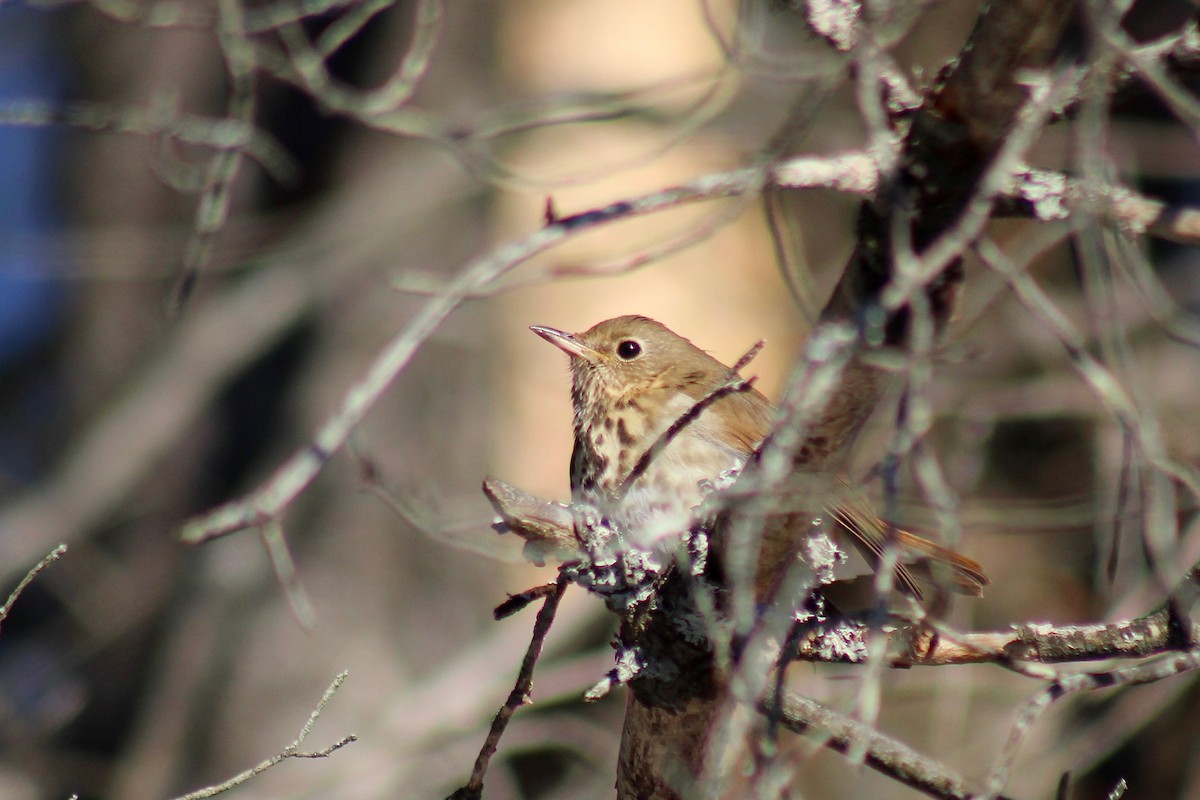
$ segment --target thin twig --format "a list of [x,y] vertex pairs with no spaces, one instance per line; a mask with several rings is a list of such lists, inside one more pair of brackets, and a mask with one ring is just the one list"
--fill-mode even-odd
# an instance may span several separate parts
[[[1200,472],[1171,455],[1156,419],[1142,412],[1116,375],[1088,351],[1085,338],[1063,312],[1028,274],[1020,270],[994,242],[984,237],[975,248],[983,263],[1006,280],[1017,298],[1058,340],[1080,376],[1114,417],[1132,434],[1140,448],[1144,461],[1161,475],[1179,482],[1193,497],[1200,498]],[[1183,574],[1175,554],[1183,551],[1175,533],[1178,523],[1172,514],[1163,514],[1159,526],[1148,526],[1146,542],[1157,556],[1153,564],[1155,575],[1164,587],[1175,585]]]
[[0,608],[0,626],[6,620],[13,606],[20,595],[35,578],[47,567],[66,553],[68,548],[66,544],[60,544],[45,556],[32,568],[26,574],[13,591],[9,595],[6,602]]
[[30,99],[0,103],[0,125],[40,127],[52,125],[63,125],[90,131],[155,137],[217,151],[238,149],[264,169],[275,180],[286,182],[294,180],[297,175],[297,165],[293,158],[271,134],[246,120],[226,117],[214,118],[183,112],[173,107],[165,107],[160,103],[148,106],[112,106],[101,103],[77,102],[62,104]]
[[[221,149],[212,156],[205,171],[204,188],[200,195],[194,215],[193,232],[184,253],[182,267],[167,305],[168,314],[177,314],[189,298],[202,271],[209,262],[216,237],[227,223],[231,206],[233,183],[241,171],[245,158],[245,146]],[[216,38],[224,63],[229,85],[226,118],[236,120],[247,128],[252,128],[257,105],[256,65],[253,50],[244,31],[244,10],[242,4],[233,0],[218,0],[216,7],[218,11]]]
[[202,800],[222,793],[249,780],[268,769],[289,758],[299,758],[308,759],[325,758],[345,746],[358,740],[356,735],[348,735],[328,746],[317,751],[301,752],[300,747],[308,736],[320,715],[347,678],[348,672],[344,671],[337,675],[302,728],[297,738],[279,753],[221,783],[180,796],[173,800]]
[[269,521],[260,528],[260,538],[268,554],[277,580],[283,589],[291,612],[303,629],[311,631],[315,627],[316,615],[310,599],[301,581],[283,531],[282,525],[275,521]]
[[623,498],[634,484],[645,472],[653,461],[663,452],[685,427],[695,421],[707,409],[726,396],[750,390],[757,378],[742,379],[738,377],[738,372],[747,365],[765,346],[765,341],[761,340],[754,345],[730,368],[726,382],[699,399],[673,422],[642,455],[619,487],[616,497]]
[[359,470],[359,476],[367,491],[376,497],[403,522],[432,539],[437,539],[440,529],[430,513],[423,513],[405,498],[390,490],[384,483],[379,466],[366,451],[351,441],[347,447],[349,454],[356,460]]
[[496,607],[493,612],[494,619],[499,621],[515,614],[522,610],[531,603],[539,599],[545,598],[558,591],[558,582],[549,582],[532,588],[516,594],[509,595],[508,599]]
[[790,693],[777,701],[772,692],[760,703],[760,712],[766,714],[778,713],[781,724],[796,733],[807,733],[814,729],[826,736],[824,745],[840,753],[846,753],[855,743],[863,743],[865,750],[864,763],[882,773],[930,796],[944,800],[968,800],[976,795],[967,788],[965,781],[948,767],[933,760],[895,739],[810,699]]
[[497,250],[469,265],[441,294],[430,299],[412,321],[381,350],[363,378],[346,392],[340,407],[326,419],[309,445],[300,449],[270,476],[267,482],[247,496],[218,507],[185,523],[180,536],[185,543],[198,544],[260,525],[277,518],[314,479],[404,368],[419,348],[445,319],[472,295],[527,260],[587,230],[616,220],[654,213],[696,201],[735,196],[758,184],[758,170],[744,169],[704,177],[685,184],[563,218],[525,238]]
[[314,47],[299,21],[282,26],[278,29],[288,60],[288,73],[279,76],[298,81],[301,88],[324,106],[367,122],[370,118],[396,115],[412,96],[426,72],[441,27],[443,12],[441,0],[420,0],[415,11],[414,33],[404,56],[391,76],[379,87],[364,91],[351,88],[337,81],[330,72],[326,60],[375,15],[383,10],[383,5],[377,2],[362,7],[325,30]]
[[988,779],[986,790],[979,800],[991,800],[998,797],[1009,777],[1018,748],[1033,725],[1045,710],[1065,696],[1079,692],[1150,683],[1200,668],[1200,652],[1195,651],[1165,657],[1148,663],[1132,665],[1118,669],[1076,674],[1062,677],[1048,685],[1026,703],[1014,723],[1007,741]]
[[288,24],[303,21],[308,18],[321,17],[335,10],[355,5],[357,0],[274,0],[268,4],[258,7],[247,9],[245,17],[245,30],[251,34],[260,34],[272,32]]
[[545,602],[537,615],[530,643],[522,663],[516,682],[505,703],[497,712],[476,761],[468,783],[450,796],[447,800],[477,800],[482,796],[483,781],[492,756],[496,753],[499,741],[512,717],[519,708],[528,703],[532,687],[532,672],[541,653],[544,640],[552,624],[561,598],[570,580],[561,571],[553,591],[547,595]]

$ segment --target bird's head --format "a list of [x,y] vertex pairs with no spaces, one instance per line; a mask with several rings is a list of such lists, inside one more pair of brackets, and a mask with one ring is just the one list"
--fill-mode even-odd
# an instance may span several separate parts
[[696,398],[716,387],[727,377],[726,367],[689,341],[651,318],[630,315],[618,317],[601,322],[584,332],[575,334],[544,326],[532,326],[533,331],[568,354],[577,402],[612,400],[636,397],[642,393],[657,390],[680,391]]

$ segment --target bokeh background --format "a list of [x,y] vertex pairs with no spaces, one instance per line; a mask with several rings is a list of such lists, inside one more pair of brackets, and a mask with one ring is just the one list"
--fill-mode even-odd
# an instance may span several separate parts
[[[447,1],[433,54],[404,112],[364,119],[264,73],[254,82],[254,119],[291,162],[278,176],[247,161],[230,186],[230,212],[192,296],[177,315],[165,313],[192,237],[211,150],[135,129],[148,119],[194,120],[206,131],[229,112],[230,84],[207,2],[96,2],[0,5],[0,567],[8,587],[59,541],[72,548],[23,594],[0,634],[0,798],[169,798],[226,779],[290,744],[335,674],[351,676],[320,718],[307,750],[355,732],[360,740],[324,761],[287,761],[229,794],[241,798],[439,798],[464,782],[494,711],[506,697],[528,640],[532,611],[497,624],[490,609],[554,573],[521,562],[519,542],[495,535],[479,483],[489,473],[549,498],[566,499],[571,416],[565,358],[526,330],[531,323],[578,330],[623,312],[652,315],[729,363],[761,337],[769,344],[750,369],[776,395],[853,243],[855,200],[825,191],[779,196],[790,217],[783,264],[759,198],[711,202],[599,228],[520,267],[510,288],[468,301],[439,329],[282,522],[317,620],[308,631],[294,619],[259,539],[247,532],[192,549],[177,542],[183,520],[253,488],[309,438],[393,335],[470,260],[539,229],[548,200],[565,216],[754,160],[799,100],[815,114],[793,151],[822,154],[862,146],[865,136],[846,68],[785,4],[688,0]],[[1127,617],[1149,609],[1138,506],[1119,489],[1138,469],[1121,426],[1078,378],[1055,338],[982,267],[968,263],[967,303],[937,356],[931,442],[962,502],[963,549],[984,563],[993,581],[986,598],[953,608],[952,623],[981,630],[1027,621],[1067,623]],[[1195,682],[1184,677],[1062,704],[1039,723],[1022,749],[1012,795],[1050,797],[1062,771],[1074,772],[1077,797],[1101,797],[1123,776],[1141,797],[1200,797]],[[610,797],[624,697],[585,706],[579,696],[610,667],[612,622],[597,599],[569,592],[535,678],[534,705],[518,714],[486,783],[491,799]],[[1068,244],[1039,257],[1032,271],[1161,427],[1175,457],[1192,464],[1200,453],[1200,359],[1120,276],[1100,300]],[[973,778],[986,775],[1021,702],[1038,687],[995,666],[889,673],[880,725]],[[1121,174],[1181,202],[1194,201],[1197,156],[1192,135],[1150,101],[1123,108],[1106,129],[1105,151]],[[917,8],[879,31],[901,66],[917,80],[933,75],[967,37],[979,4],[954,0]],[[416,2],[387,3],[329,62],[335,78],[350,89],[378,86],[402,60],[415,33]],[[795,797],[912,797],[914,792],[825,752],[798,759]],[[1159,278],[1192,324],[1200,288],[1194,251],[1146,244]],[[795,689],[851,709],[861,678],[852,668],[794,665]],[[1043,137],[1032,159],[1048,168],[1073,166],[1079,125],[1063,124]],[[862,475],[888,451],[896,410],[884,407],[856,458]],[[315,42],[360,5],[330,3],[300,26]],[[1187,4],[1156,3],[1150,31],[1182,24]],[[907,480],[904,522],[937,525]],[[1036,235],[1033,223],[1003,223],[991,233],[1014,246]],[[248,14],[301,13],[300,4],[246,4]],[[250,37],[268,54],[282,51],[270,32]],[[1179,523],[1190,531],[1193,504],[1180,501]],[[635,257],[688,241],[642,266]],[[546,278],[587,269],[621,274]]]

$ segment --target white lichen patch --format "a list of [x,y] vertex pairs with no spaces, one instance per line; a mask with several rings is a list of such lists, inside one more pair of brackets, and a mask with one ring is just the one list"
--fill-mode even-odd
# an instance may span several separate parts
[[1037,219],[1044,221],[1064,220],[1070,215],[1067,203],[1067,180],[1063,174],[1047,170],[1027,169],[1014,174],[1009,193],[1025,201],[1030,204]]
[[858,42],[858,27],[861,16],[861,2],[857,0],[807,0],[807,21],[813,32],[829,41],[838,50],[844,52],[851,50]]

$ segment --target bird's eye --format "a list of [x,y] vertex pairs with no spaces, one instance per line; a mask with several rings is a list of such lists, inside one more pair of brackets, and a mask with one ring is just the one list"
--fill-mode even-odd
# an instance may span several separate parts
[[632,360],[642,353],[642,349],[639,343],[633,340],[625,340],[620,342],[617,348],[617,353],[619,357],[625,360]]

